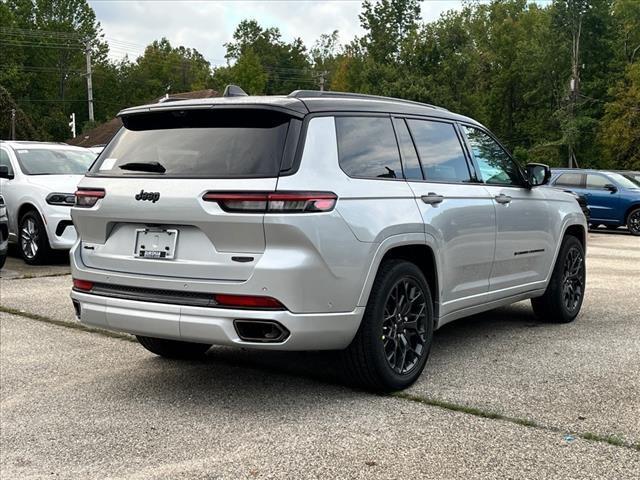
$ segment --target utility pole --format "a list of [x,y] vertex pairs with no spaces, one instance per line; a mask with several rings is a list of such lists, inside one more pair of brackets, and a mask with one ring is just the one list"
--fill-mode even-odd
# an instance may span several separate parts
[[94,108],[93,101],[92,78],[91,51],[90,40],[87,40],[85,45],[86,47],[85,51],[86,55],[86,60],[87,74],[86,72],[87,80],[88,106],[89,116],[89,120],[94,123]]
[[11,139],[14,140],[16,139],[15,134],[15,126],[16,112],[15,108],[12,108],[11,111]]
[[[569,108],[572,131],[575,127],[576,105],[580,90],[580,47],[582,20],[583,11],[577,12],[577,19],[574,20],[572,35],[572,41],[571,76],[569,88]],[[578,167],[574,147],[575,148],[573,134],[571,134],[568,147],[569,152],[568,165],[569,168]]]
[[72,121],[68,124],[71,129],[73,139],[74,138],[76,138],[76,126],[75,113],[72,113],[70,116],[70,120]]
[[324,91],[325,81],[325,77],[328,73],[327,71],[323,71],[316,75],[319,77],[319,83],[320,91]]

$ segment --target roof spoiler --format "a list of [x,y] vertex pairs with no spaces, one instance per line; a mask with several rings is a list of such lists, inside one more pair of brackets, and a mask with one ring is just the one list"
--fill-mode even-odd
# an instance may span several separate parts
[[223,97],[235,97],[248,96],[248,94],[240,87],[235,85],[229,84],[231,85],[227,85],[223,93]]

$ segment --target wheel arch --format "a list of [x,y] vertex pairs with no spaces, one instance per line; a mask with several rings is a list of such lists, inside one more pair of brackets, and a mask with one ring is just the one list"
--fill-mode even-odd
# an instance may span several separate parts
[[583,225],[576,224],[572,224],[567,226],[562,237],[563,240],[567,236],[573,236],[577,238],[581,242],[582,246],[586,249],[586,233],[585,229]]
[[417,265],[425,276],[431,292],[434,310],[434,320],[439,318],[440,289],[441,281],[439,273],[436,251],[432,245],[425,241],[424,234],[408,234],[389,238],[380,244],[370,268],[361,294],[358,302],[358,306],[366,306],[370,295],[373,283],[382,263],[389,259],[404,259]]
[[20,221],[23,215],[30,211],[34,211],[39,217],[42,222],[47,239],[50,243],[51,239],[49,237],[48,225],[46,220],[42,212],[34,202],[30,200],[25,200],[20,206],[17,211],[16,219],[15,223],[16,229],[16,242],[18,242],[20,226]]
[[625,212],[624,219],[624,223],[622,224],[626,225],[628,221],[628,218],[632,211],[637,210],[635,209],[640,209],[640,202],[636,202],[629,206]]
[[17,222],[19,223],[22,216],[28,212],[28,211],[33,210],[37,212],[41,219],[43,219],[43,217],[36,205],[29,201],[25,201],[19,208],[17,214]]

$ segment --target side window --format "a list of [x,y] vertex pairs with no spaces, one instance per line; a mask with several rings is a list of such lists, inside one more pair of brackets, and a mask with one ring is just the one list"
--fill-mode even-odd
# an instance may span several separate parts
[[556,186],[562,186],[578,188],[582,188],[582,174],[576,173],[562,173],[558,178],[555,183]]
[[390,117],[335,117],[339,160],[340,166],[346,174],[352,177],[377,178],[403,178],[402,171],[397,143]]
[[587,188],[592,189],[604,189],[604,186],[613,183],[606,178],[600,175],[594,174],[587,174],[587,179],[586,184]]
[[408,124],[414,139],[422,166],[425,179],[429,181],[456,182],[467,182],[471,180],[468,167],[461,144],[452,124],[434,121],[418,120],[407,120]]
[[419,160],[409,131],[404,119],[395,119],[394,124],[402,157],[402,161],[405,178],[409,180],[423,180],[423,175]]
[[489,185],[514,185],[519,186],[523,185],[522,177],[519,169],[517,165],[506,152],[493,138],[483,131],[472,127],[462,126],[468,138],[475,159],[479,167],[482,180]]
[[5,149],[0,149],[0,165],[4,165],[8,166],[8,170],[10,174],[13,174],[13,170],[8,154]]

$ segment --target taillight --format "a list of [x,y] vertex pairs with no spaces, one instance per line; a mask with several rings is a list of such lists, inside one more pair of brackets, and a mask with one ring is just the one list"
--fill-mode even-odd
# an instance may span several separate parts
[[337,201],[337,195],[330,192],[286,192],[264,193],[237,192],[208,192],[202,198],[206,201],[217,202],[223,210],[231,212],[258,213],[296,213],[327,212],[333,210]]
[[78,207],[88,208],[92,207],[96,204],[98,200],[105,197],[105,191],[102,189],[85,189],[79,188],[75,193],[75,206]]
[[220,294],[215,294],[214,298],[218,306],[226,307],[245,308],[269,309],[278,310],[284,310],[285,308],[279,301],[271,297],[242,295]]
[[89,291],[93,288],[94,284],[94,282],[74,278],[73,281],[73,288],[77,290],[84,291]]

